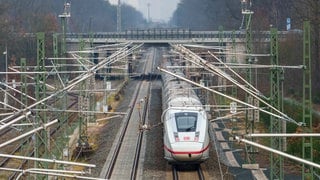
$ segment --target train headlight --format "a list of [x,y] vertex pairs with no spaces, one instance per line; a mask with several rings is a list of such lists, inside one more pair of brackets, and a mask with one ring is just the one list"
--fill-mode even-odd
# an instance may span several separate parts
[[174,132],[175,141],[177,142],[181,141],[179,139],[179,137],[177,132]]
[[200,132],[198,130],[196,133],[195,131],[195,136],[194,140],[195,142],[199,141],[199,136]]

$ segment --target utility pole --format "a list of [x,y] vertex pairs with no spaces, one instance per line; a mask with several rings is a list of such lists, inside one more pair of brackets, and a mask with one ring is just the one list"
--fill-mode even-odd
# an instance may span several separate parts
[[63,14],[59,15],[59,18],[61,18],[62,30],[62,35],[63,35],[62,39],[62,43],[61,47],[62,55],[65,56],[66,54],[66,40],[67,24],[67,19],[71,17],[70,11],[71,7],[71,4],[69,3],[65,3],[64,6],[64,10]]
[[[310,25],[310,21],[305,21],[304,24],[303,39],[303,58],[304,62],[303,85],[303,122],[305,125],[304,130],[308,132],[308,133],[312,133],[313,125],[312,127],[313,122],[312,117],[312,83],[311,79],[312,75],[311,69],[311,46]],[[302,158],[310,161],[313,162],[313,137],[303,137],[302,144]],[[314,179],[314,168],[311,166],[304,164],[303,163],[302,172],[302,178],[303,180]]]
[[[67,25],[67,21],[71,16],[71,4],[69,3],[65,3],[64,6],[64,11],[60,16],[59,14],[59,18],[61,18],[62,35],[61,50],[61,57],[66,57],[66,41]],[[69,152],[69,147],[67,143],[66,142],[65,147],[63,147],[62,155],[64,160],[68,160],[70,159]],[[62,98],[63,104],[61,108],[64,110],[68,109],[67,108],[68,100],[67,93],[65,93]],[[68,113],[64,112],[61,116],[61,122],[67,121],[68,117]],[[62,76],[62,80],[64,84],[67,84],[68,80],[68,76],[67,74],[63,74]],[[59,68],[59,70],[64,71],[66,70],[66,66],[63,66]],[[61,64],[63,65],[66,64],[66,60],[61,60]],[[66,129],[64,133],[67,134],[67,130]],[[55,53],[59,53],[57,49]],[[65,142],[65,138],[61,141]]]
[[[37,34],[37,72],[39,72],[40,73],[36,75],[36,91],[35,93],[37,102],[38,101],[40,101],[46,97],[46,86],[45,84],[46,80],[46,76],[45,71],[46,73],[45,60],[45,33],[41,32]],[[49,147],[50,137],[50,130],[45,129],[40,132],[36,134],[35,135],[35,148],[34,155],[36,158],[45,157],[43,158],[48,158],[49,151],[51,148]],[[42,112],[38,110],[42,110],[46,109],[46,105],[44,104],[37,104],[36,108],[38,109],[35,114],[35,118],[36,124],[43,124],[47,123],[47,115],[45,111]],[[35,161],[35,168],[44,167],[44,168],[48,168],[48,163],[40,163]],[[45,146],[44,151],[41,150],[41,146]],[[47,175],[45,179],[49,179]]]
[[[221,92],[226,93],[226,79],[222,77],[218,77],[218,87],[219,85],[218,90]],[[224,37],[223,30],[223,26],[219,26],[219,48],[220,46],[219,52],[222,53],[222,47],[224,47],[224,43],[223,41]],[[219,96],[219,104],[225,104],[225,98],[221,96]],[[219,59],[225,63],[226,63],[226,61],[225,56],[221,55],[220,54]],[[223,66],[222,64],[221,66]]]
[[122,25],[121,21],[122,17],[121,19],[121,0],[118,0],[117,13],[117,32],[121,32],[122,30],[121,23]]
[[[233,54],[231,59],[231,63],[237,63],[237,58],[235,54],[236,54],[236,41],[235,32],[233,29],[232,36],[232,52]],[[238,87],[234,86],[232,88],[232,95],[233,97],[237,97],[237,88]]]
[[[252,4],[251,0],[241,0],[242,12],[243,18],[242,22],[241,27],[240,29],[244,29],[246,34],[246,46],[247,62],[250,66],[247,70],[246,75],[247,73],[247,81],[252,84],[252,70],[251,66],[253,62],[253,59],[251,55],[252,53],[252,41],[251,22],[253,11],[251,11]],[[256,118],[254,116],[254,110],[250,109],[246,111],[246,132],[247,134],[254,133],[254,122]],[[254,146],[250,145],[246,145],[246,159],[247,163],[251,164],[255,163],[255,150]],[[255,99],[250,95],[246,94],[246,99],[249,104],[254,104]],[[253,139],[250,140],[253,141]]]
[[[77,146],[77,152],[82,154],[83,153],[90,152],[92,149],[89,144],[88,133],[88,124],[92,116],[92,114],[88,112],[91,104],[90,101],[90,97],[91,93],[87,91],[88,89],[93,88],[96,86],[92,83],[94,80],[94,76],[91,77],[81,82],[79,85],[80,90],[78,100],[78,108],[80,111],[79,115],[78,113],[79,119],[79,134]],[[79,51],[83,51],[85,47],[84,41],[82,41],[80,47]],[[79,60],[85,65],[89,64],[82,58]],[[83,54],[81,54],[81,57],[83,57]]]
[[[270,91],[270,104],[274,107],[281,111],[282,111],[282,99],[281,95],[282,90],[280,85],[282,79],[281,74],[281,70],[277,66],[279,65],[278,54],[278,36],[277,29],[273,28],[271,30],[270,44],[271,46],[271,65],[275,67],[271,69],[270,76],[270,84],[271,86]],[[283,168],[283,157],[274,153],[270,153],[270,179],[284,179]],[[281,119],[275,117],[270,115],[270,133],[275,134],[282,133],[282,124]],[[271,147],[274,149],[281,151],[283,150],[283,138],[279,137],[273,137],[270,139]],[[272,109],[271,112],[275,112]]]

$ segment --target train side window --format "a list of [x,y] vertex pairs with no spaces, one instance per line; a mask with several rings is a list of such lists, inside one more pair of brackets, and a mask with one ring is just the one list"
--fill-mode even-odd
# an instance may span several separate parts
[[176,113],[175,116],[176,124],[178,133],[179,132],[194,132],[196,130],[197,122],[197,113],[187,112],[182,112],[180,113]]

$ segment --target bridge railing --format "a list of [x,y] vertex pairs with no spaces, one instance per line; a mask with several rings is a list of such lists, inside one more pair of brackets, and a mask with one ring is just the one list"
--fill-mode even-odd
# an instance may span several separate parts
[[[96,39],[111,39],[134,40],[177,40],[200,39],[214,39],[216,40],[222,37],[224,41],[229,40],[230,41],[233,37],[237,39],[245,39],[246,35],[245,31],[223,31],[222,33],[218,31],[192,31],[189,29],[134,29],[132,30],[128,30],[121,32],[108,32],[86,33],[67,33],[67,38],[72,39],[87,39],[91,38]],[[252,38],[258,38],[263,39],[267,42],[270,37],[270,31],[252,31]],[[278,31],[279,38],[285,38],[287,34],[291,33],[298,34],[302,34],[302,31]]]
[[131,39],[190,39],[191,37],[191,31],[188,29],[148,29],[146,30],[127,30],[125,31],[126,37],[126,39],[130,40]]

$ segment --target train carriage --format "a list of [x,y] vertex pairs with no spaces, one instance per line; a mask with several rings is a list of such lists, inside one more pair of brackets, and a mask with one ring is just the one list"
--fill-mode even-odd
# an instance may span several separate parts
[[[164,141],[164,149],[165,159],[171,164],[198,164],[209,158],[209,145],[208,122],[206,112],[195,92],[190,84],[177,78],[167,74],[162,74],[163,87],[162,92],[162,97],[163,111],[161,119],[163,123],[164,127],[163,137]],[[177,75],[184,76],[181,70],[177,69],[175,72]]]

